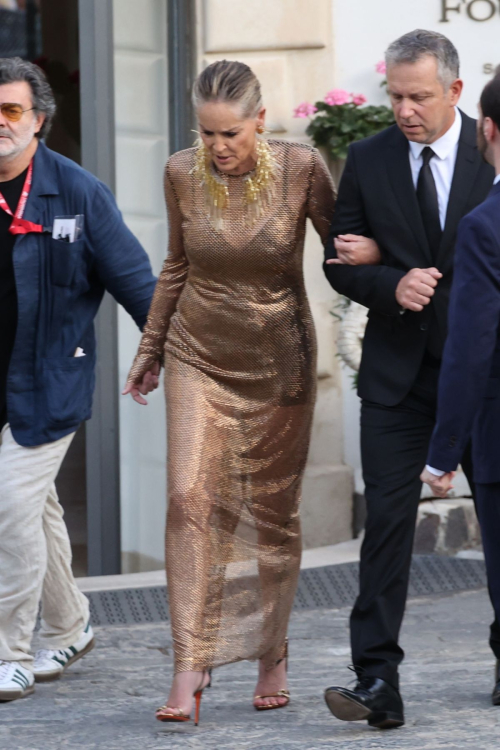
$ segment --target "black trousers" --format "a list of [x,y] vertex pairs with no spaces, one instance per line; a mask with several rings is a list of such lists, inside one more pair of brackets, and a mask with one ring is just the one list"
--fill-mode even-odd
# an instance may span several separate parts
[[484,484],[477,483],[475,488],[476,494],[476,508],[480,524],[484,550],[489,592],[495,615],[490,631],[490,645],[496,658],[500,660],[500,523],[500,483]]
[[[350,618],[353,664],[369,675],[378,677],[398,688],[398,667],[405,655],[398,642],[406,602],[416,518],[422,487],[419,477],[425,465],[429,444],[435,421],[437,382],[440,369],[423,367],[413,391],[396,407],[387,407],[363,400],[361,414],[361,450],[367,509],[364,539],[361,550],[360,573],[360,591]],[[472,488],[470,450],[461,463]]]

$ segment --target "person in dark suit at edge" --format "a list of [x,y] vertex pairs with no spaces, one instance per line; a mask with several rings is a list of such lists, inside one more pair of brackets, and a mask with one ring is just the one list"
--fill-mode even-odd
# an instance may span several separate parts
[[[387,728],[404,725],[404,710],[399,688],[398,667],[405,655],[398,642],[406,601],[416,516],[421,492],[421,476],[435,422],[438,377],[445,338],[456,233],[460,219],[487,198],[495,174],[476,148],[476,122],[457,108],[462,89],[457,49],[443,34],[417,29],[392,42],[386,53],[388,90],[397,124],[350,147],[326,252],[324,270],[334,290],[369,308],[358,387],[361,400],[361,446],[367,513],[360,565],[360,590],[350,619],[352,658],[358,680],[354,689],[331,687],[324,692],[327,705],[336,717],[343,720],[367,720],[372,727]],[[379,253],[357,254],[357,241],[352,235],[371,236],[379,246]],[[471,459],[464,443],[465,454],[458,457],[471,484]]]
[[500,705],[500,576],[500,293],[500,72],[486,85],[481,96],[478,126],[478,146],[486,160],[494,166],[496,174],[493,187],[486,201],[464,218],[459,225],[454,270],[454,277],[449,310],[449,333],[444,351],[439,383],[437,416],[428,456],[428,464],[421,477],[438,497],[445,497],[450,488],[463,448],[472,436],[476,506],[481,528],[490,595],[495,614],[490,634],[490,645],[496,658],[495,684],[492,696],[493,705]]

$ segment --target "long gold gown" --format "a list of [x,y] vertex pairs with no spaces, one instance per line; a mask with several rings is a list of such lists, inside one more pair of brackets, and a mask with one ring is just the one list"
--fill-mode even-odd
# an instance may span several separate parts
[[244,176],[226,176],[230,197],[221,232],[214,228],[208,216],[203,188],[194,173],[195,149],[178,152],[169,159],[165,173],[165,189],[170,228],[169,251],[162,270],[129,381],[138,382],[154,362],[164,361],[168,441],[168,507],[166,541],[166,563],[176,671],[201,670],[244,659],[261,659],[271,669],[284,654],[288,622],[298,579],[301,550],[299,507],[302,479],[307,457],[315,395],[316,340],[303,280],[303,248],[307,216],[325,242],[334,208],[335,192],[331,178],[319,153],[308,145],[270,140],[269,144],[277,164],[274,199],[252,226],[245,221]]

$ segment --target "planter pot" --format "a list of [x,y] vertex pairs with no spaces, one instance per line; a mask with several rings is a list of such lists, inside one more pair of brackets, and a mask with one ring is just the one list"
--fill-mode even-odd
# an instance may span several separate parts
[[345,364],[351,368],[354,372],[358,372],[361,363],[362,347],[367,321],[367,317],[368,309],[358,303],[352,301],[344,312],[340,325],[339,334],[337,339],[338,353]]
[[327,163],[333,179],[335,185],[337,189],[338,189],[346,161],[345,159],[335,160],[329,157]]
[[319,150],[325,161],[328,167],[333,179],[335,185],[337,189],[344,169],[346,160],[344,159],[333,159],[327,149],[322,146]]

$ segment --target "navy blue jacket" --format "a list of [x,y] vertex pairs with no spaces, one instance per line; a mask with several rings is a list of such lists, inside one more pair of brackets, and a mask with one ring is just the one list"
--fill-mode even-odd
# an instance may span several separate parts
[[437,421],[430,446],[427,463],[434,468],[448,472],[456,469],[472,433],[474,480],[479,483],[500,482],[500,184],[496,184],[485,201],[464,218],[459,225],[455,261],[454,276],[449,309],[449,332],[444,352],[439,384]]
[[[18,326],[7,380],[7,407],[8,419],[15,441],[24,446],[34,446],[54,441],[75,430],[82,421],[90,418],[95,376],[96,343],[93,323],[105,290],[109,291],[142,328],[145,323],[155,284],[148,256],[124,223],[111,191],[95,177],[70,160],[50,150],[40,142],[34,158],[33,181],[24,216],[27,220],[50,227],[55,216],[84,215],[84,228],[81,237],[73,243],[53,239],[51,234],[32,233],[18,236],[14,245],[13,260],[18,302]],[[73,357],[77,346],[84,350],[85,356]]]

